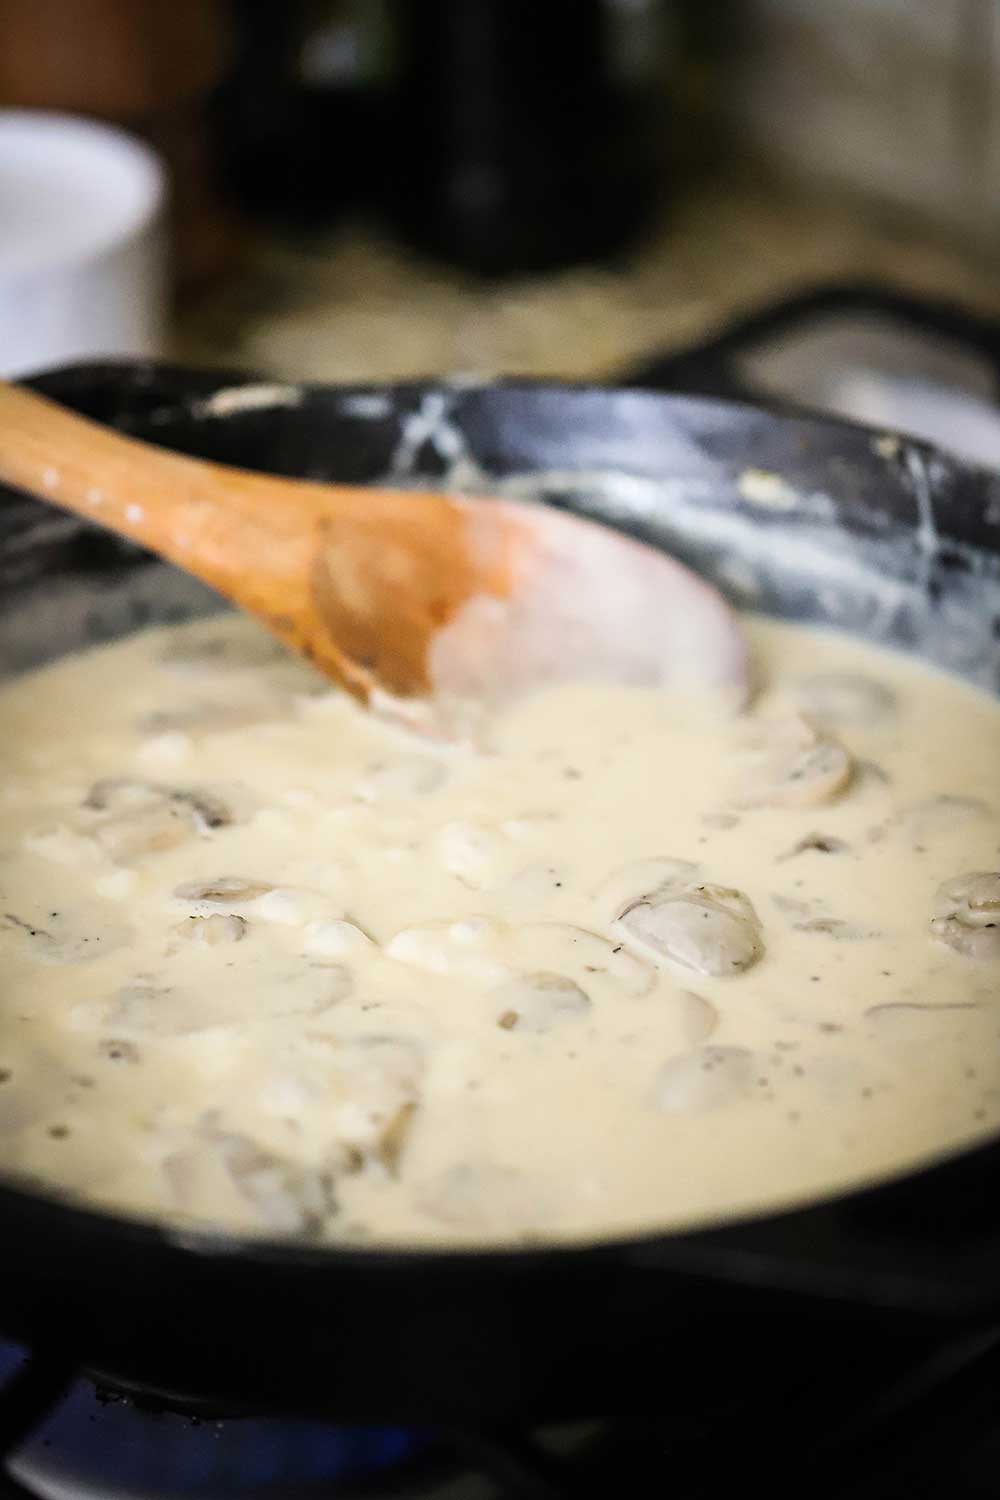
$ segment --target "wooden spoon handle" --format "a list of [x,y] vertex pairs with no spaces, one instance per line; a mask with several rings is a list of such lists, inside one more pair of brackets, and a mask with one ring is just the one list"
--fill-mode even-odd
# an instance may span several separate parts
[[[308,542],[309,485],[297,485],[305,511],[275,503],[273,479],[177,455],[124,436],[70,412],[43,397],[9,384],[0,383],[0,481],[106,526],[177,563],[227,594],[244,575],[248,557],[256,567],[282,574],[303,560],[299,555]],[[349,490],[341,492],[345,507],[357,506],[357,497]],[[330,510],[334,487],[324,488],[325,512]]]
[[122,534],[175,563],[263,620],[271,630],[363,699],[377,686],[402,697],[430,692],[428,656],[434,637],[474,595],[505,596],[509,590],[512,549],[525,528],[497,507],[468,506],[446,495],[401,493],[277,478],[181,456],[109,430],[24,389],[0,383],[0,480]]

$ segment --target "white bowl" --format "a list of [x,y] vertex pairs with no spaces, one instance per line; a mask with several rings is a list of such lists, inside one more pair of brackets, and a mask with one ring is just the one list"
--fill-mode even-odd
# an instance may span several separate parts
[[121,130],[77,117],[33,110],[0,110],[0,376],[15,376],[80,359],[107,356],[154,356],[161,351],[166,312],[164,208],[167,181],[160,161],[150,149]]

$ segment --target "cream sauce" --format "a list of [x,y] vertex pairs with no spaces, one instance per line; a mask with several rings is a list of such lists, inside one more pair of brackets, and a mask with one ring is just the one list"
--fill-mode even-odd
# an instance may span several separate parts
[[970,873],[1000,870],[1000,705],[955,680],[845,638],[752,621],[761,688],[750,714],[725,722],[690,714],[663,694],[593,687],[547,691],[494,724],[488,748],[434,748],[376,720],[286,657],[246,619],[229,616],[146,633],[36,672],[0,690],[0,1150],[8,1170],[119,1211],[339,1242],[493,1242],[602,1236],[758,1211],[875,1178],[1000,1127],[1000,930],[991,926],[998,881],[940,887]]

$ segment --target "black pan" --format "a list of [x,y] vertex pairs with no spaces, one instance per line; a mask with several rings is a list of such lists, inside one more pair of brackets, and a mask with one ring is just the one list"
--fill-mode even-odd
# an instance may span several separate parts
[[[727,1382],[764,1379],[775,1358],[812,1361],[837,1340],[933,1334],[1000,1320],[1000,1144],[989,1144],[888,1185],[758,1221],[590,1247],[443,1253],[330,1250],[170,1230],[94,1213],[9,1182],[0,1186],[0,1329],[124,1386],[207,1402],[223,1410],[255,1407],[332,1414],[343,1420],[396,1418],[500,1427],[511,1421],[617,1410],[642,1398],[665,1410],[675,1387],[703,1381],[716,1400]],[[781,417],[741,404],[636,392],[512,385],[479,388],[424,385],[386,389],[274,388],[181,369],[101,365],[56,372],[31,383],[80,411],[178,450],[283,474],[357,481],[450,479],[483,490],[500,484],[597,515],[663,544],[713,577],[738,601],[801,619],[827,621],[941,662],[995,692],[1000,691],[1000,481],[914,444],[828,420]],[[209,594],[135,550],[17,496],[0,498],[0,669],[21,669],[89,642],[211,607]]]

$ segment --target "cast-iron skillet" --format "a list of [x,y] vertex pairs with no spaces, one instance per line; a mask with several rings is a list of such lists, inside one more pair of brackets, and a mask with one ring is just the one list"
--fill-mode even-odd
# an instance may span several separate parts
[[[776,1358],[815,1360],[828,1340],[868,1328],[949,1329],[1000,1318],[1000,1144],[989,1144],[883,1187],[749,1223],[588,1247],[443,1253],[324,1249],[176,1232],[88,1211],[9,1183],[0,1187],[0,1329],[43,1350],[60,1351],[115,1382],[239,1409],[252,1405],[332,1413],[341,1419],[404,1418],[501,1426],[507,1421],[613,1411],[642,1398],[663,1409],[677,1384],[703,1381],[716,1400],[724,1383],[764,1377]],[[480,489],[503,484],[610,519],[671,548],[713,577],[737,600],[798,618],[828,621],[945,663],[995,692],[1000,690],[1000,481],[911,443],[827,420],[781,417],[738,403],[640,393],[521,385],[371,389],[273,388],[182,369],[101,365],[56,372],[31,383],[83,412],[182,451],[289,475],[353,480],[446,478]],[[0,669],[20,669],[94,640],[209,607],[206,592],[127,546],[9,494],[0,498]]]

